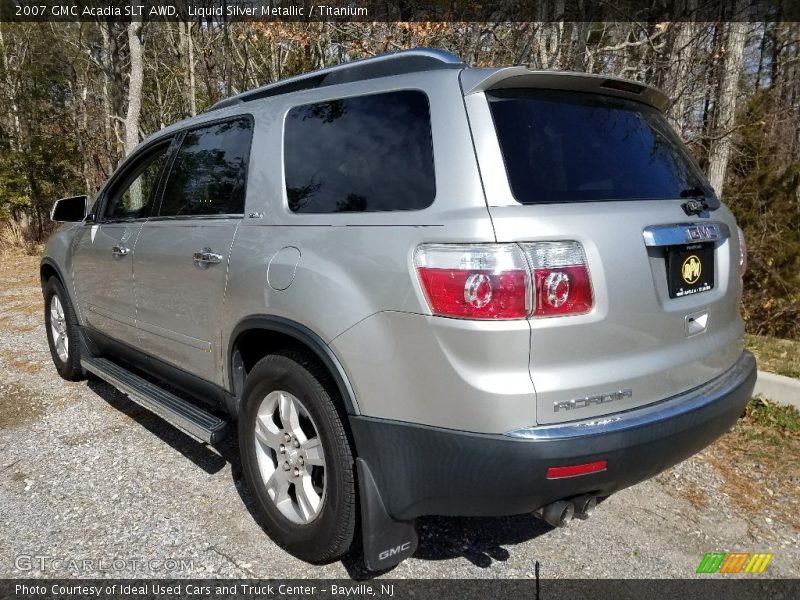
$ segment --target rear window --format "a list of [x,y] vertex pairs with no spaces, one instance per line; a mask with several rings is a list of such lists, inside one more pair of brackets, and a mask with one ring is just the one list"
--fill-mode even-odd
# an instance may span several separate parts
[[323,213],[416,210],[430,206],[434,200],[435,188],[429,105],[426,94],[418,91],[400,91],[336,100],[296,107],[289,111],[286,119],[284,145],[286,191],[290,210],[297,213]]
[[677,135],[657,110],[637,102],[602,95],[544,90],[514,89],[493,91],[487,95],[512,191],[516,199],[523,204],[580,201],[653,199],[674,199],[697,194],[691,190],[708,186]]

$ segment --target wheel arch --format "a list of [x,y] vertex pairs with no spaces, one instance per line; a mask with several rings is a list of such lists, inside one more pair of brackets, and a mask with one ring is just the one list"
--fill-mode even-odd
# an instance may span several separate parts
[[40,265],[40,282],[42,291],[44,292],[45,284],[50,278],[55,277],[59,280],[75,312],[79,325],[83,324],[83,316],[76,300],[71,283],[64,275],[62,270],[54,259],[47,256],[42,258]]
[[247,371],[259,360],[273,351],[289,347],[305,350],[315,357],[328,371],[333,379],[348,415],[356,415],[360,413],[355,393],[343,366],[333,351],[318,334],[309,328],[297,322],[281,317],[269,315],[252,315],[241,320],[232,331],[226,353],[230,389],[237,398],[241,396]]
[[64,286],[65,281],[60,269],[52,259],[46,257],[42,259],[40,266],[40,280],[43,287],[47,280],[54,276],[58,278]]

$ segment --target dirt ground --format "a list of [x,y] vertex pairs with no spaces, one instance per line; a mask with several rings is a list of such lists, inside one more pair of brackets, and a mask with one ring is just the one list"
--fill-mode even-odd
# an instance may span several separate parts
[[[44,332],[37,257],[14,257],[0,263],[0,546],[0,577],[38,576],[193,577],[365,577],[356,556],[324,566],[312,566],[292,558],[271,542],[253,516],[251,499],[241,478],[237,451],[231,440],[216,448],[205,447],[140,408],[108,385],[95,381],[72,384],[61,380],[52,366]],[[557,531],[528,516],[492,519],[420,518],[420,545],[416,555],[382,577],[425,578],[532,577],[538,560],[542,577],[692,577],[705,552],[769,552],[775,555],[763,576],[800,577],[800,442],[797,435],[750,416],[705,451],[649,481],[620,492],[601,504],[593,517]],[[88,559],[78,567],[65,565],[72,559]]]

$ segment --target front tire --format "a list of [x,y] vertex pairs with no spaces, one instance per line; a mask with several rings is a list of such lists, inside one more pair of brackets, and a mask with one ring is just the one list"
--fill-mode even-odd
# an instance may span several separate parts
[[52,276],[45,284],[44,289],[45,322],[49,347],[54,364],[60,376],[64,379],[70,381],[79,381],[86,378],[80,363],[80,353],[79,334],[77,318],[69,298],[60,281]]
[[284,351],[262,358],[248,374],[243,393],[242,408],[238,422],[243,472],[267,531],[275,542],[297,557],[310,562],[329,562],[347,553],[353,541],[357,515],[353,454],[344,423],[346,417],[337,404],[338,398],[330,377],[324,369],[302,352]]

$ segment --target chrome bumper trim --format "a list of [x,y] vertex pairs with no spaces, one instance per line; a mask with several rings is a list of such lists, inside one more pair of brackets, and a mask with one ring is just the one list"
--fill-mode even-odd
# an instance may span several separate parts
[[506,432],[506,437],[534,440],[549,440],[577,438],[601,434],[606,434],[645,426],[680,416],[714,403],[726,397],[743,385],[756,368],[755,358],[750,352],[744,351],[736,364],[723,374],[703,385],[673,397],[638,408],[584,420],[558,424],[526,427]]

